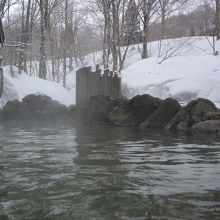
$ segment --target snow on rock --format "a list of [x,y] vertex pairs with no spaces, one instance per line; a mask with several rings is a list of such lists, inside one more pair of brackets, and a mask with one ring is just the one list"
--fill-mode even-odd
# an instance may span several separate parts
[[5,66],[3,72],[4,70],[4,80],[5,82],[4,87],[4,91],[2,99],[2,104],[5,105],[8,101],[16,99],[22,100],[21,99],[30,94],[44,94],[51,97],[52,99],[57,101],[64,105],[68,106],[75,103],[75,95],[73,90],[68,91],[68,90],[59,84],[51,81],[41,79],[37,77],[33,76],[28,76],[27,74],[23,73],[20,75],[18,75],[16,67],[13,67],[14,77],[10,77],[10,70],[8,66]]

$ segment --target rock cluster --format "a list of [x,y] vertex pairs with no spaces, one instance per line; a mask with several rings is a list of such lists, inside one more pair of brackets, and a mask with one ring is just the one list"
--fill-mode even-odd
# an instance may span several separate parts
[[200,98],[192,101],[183,107],[174,99],[170,98],[163,100],[146,94],[136,96],[130,100],[122,99],[114,100],[109,97],[101,96],[93,96],[86,105],[78,107],[74,106],[67,107],[53,100],[49,97],[44,95],[28,95],[20,102],[16,100],[7,103],[0,112],[0,119],[3,121],[46,121],[59,122],[61,121],[66,123],[73,122],[79,122],[85,124],[96,124],[116,126],[128,126],[144,128],[160,128],[168,130],[186,130],[190,129],[194,132],[210,132],[220,134],[220,110],[216,108],[215,104],[208,100]]
[[220,133],[220,111],[216,108],[215,104],[208,100],[200,98],[192,101],[183,107],[174,99],[170,98],[163,100],[145,94],[136,96],[130,100],[113,100],[110,98],[99,96],[95,96],[91,98],[87,106],[81,112],[82,123],[103,124],[118,126],[130,126],[144,128],[160,128],[168,130],[186,130],[210,132]]
[[56,101],[54,101],[49,97],[45,95],[29,95],[25,97],[24,97],[20,103],[18,100],[10,101],[4,106],[0,113],[0,117],[2,121],[22,121],[26,122],[31,121],[56,121],[54,122],[63,121],[67,121],[70,115],[71,115],[72,107],[67,108],[65,105],[63,105]]

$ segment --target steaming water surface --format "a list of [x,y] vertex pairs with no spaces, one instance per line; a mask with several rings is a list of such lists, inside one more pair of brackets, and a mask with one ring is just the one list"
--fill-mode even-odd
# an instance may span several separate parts
[[164,133],[160,131],[141,131],[134,129],[117,128],[89,127],[80,128],[56,126],[1,126],[0,131],[0,219],[24,220],[28,219],[53,219],[96,220],[142,220],[151,219],[186,220],[190,219],[201,220],[215,220],[220,219],[220,138],[213,136],[192,136]]

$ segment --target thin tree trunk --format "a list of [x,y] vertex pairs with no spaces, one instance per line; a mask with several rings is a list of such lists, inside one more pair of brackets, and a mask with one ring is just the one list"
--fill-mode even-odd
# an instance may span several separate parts
[[112,18],[113,16],[112,23],[113,21],[112,27],[113,25],[112,30],[113,28],[112,33],[112,53],[113,67],[113,71],[117,71],[118,65],[118,55],[117,44],[118,38],[117,33],[118,35],[117,26],[117,17],[115,1],[113,0],[112,3]]
[[149,25],[149,20],[147,15],[144,15],[144,25],[143,32],[144,36],[143,41],[143,52],[142,57],[143,59],[148,58],[148,41]]
[[[70,9],[70,16],[69,14],[70,20],[69,25],[71,29],[70,35],[68,39],[69,49],[69,71],[72,71],[73,69],[73,45],[71,39],[73,36],[73,4]],[[74,1],[71,3],[74,4]]]
[[41,18],[41,25],[40,23],[41,29],[41,35],[40,50],[40,54],[39,71],[39,77],[45,79],[46,79],[47,72],[46,65],[46,39],[45,16],[45,1],[49,1],[47,0],[40,0],[40,4]]
[[65,23],[64,38],[63,47],[64,45],[63,52],[63,86],[66,87],[66,81],[67,65],[67,48],[68,50],[67,45],[67,33],[68,17],[68,0],[65,0]]
[[219,40],[220,38],[220,0],[216,0],[216,19],[217,33],[217,40]]
[[27,44],[29,40],[29,32],[30,16],[31,0],[28,0],[28,2],[26,14],[25,28],[23,29],[25,29],[24,44],[24,50],[25,50],[23,54],[23,69],[27,74],[27,55],[26,51],[28,46],[27,45]]
[[24,53],[23,49],[24,50],[23,46],[24,40],[25,24],[25,9],[24,0],[22,3],[22,11],[21,26],[21,37],[20,42],[21,46],[19,47],[18,60],[18,72],[20,76],[21,72],[23,69],[22,65],[24,60]]
[[105,68],[109,67],[107,65],[106,59],[107,55],[106,51],[107,41],[107,20],[106,16],[108,15],[104,14],[105,19],[104,24],[104,29],[103,44],[103,52],[102,56],[104,68]]

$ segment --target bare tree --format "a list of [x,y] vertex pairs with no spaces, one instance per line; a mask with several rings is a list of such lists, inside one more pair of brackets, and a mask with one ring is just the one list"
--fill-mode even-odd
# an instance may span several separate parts
[[[93,11],[94,16],[99,23],[102,30],[103,50],[103,56],[102,54],[104,68],[108,68],[110,65],[110,56],[112,59],[112,67],[114,71],[121,71],[125,62],[128,50],[134,36],[135,30],[137,30],[139,25],[137,21],[139,16],[138,7],[134,0],[96,0],[96,2],[99,12],[101,12],[101,16],[97,11]],[[120,47],[125,46],[124,49]]]
[[217,33],[217,40],[219,40],[220,38],[220,1],[218,0],[216,0],[216,19]]
[[[102,20],[101,18],[100,20],[100,16],[96,11],[92,11],[93,15],[94,13],[97,19],[99,23],[100,21],[100,26],[103,30],[103,53],[102,55],[104,68],[108,68],[109,66],[109,61],[111,50],[111,22],[112,24],[111,18],[112,20],[111,13],[111,6],[112,8],[111,0],[97,0],[96,2],[98,9],[101,13],[103,15],[104,23],[103,25]],[[93,3],[92,7],[94,5]]]
[[[19,74],[21,74],[21,70],[25,71],[27,74],[27,57],[28,43],[30,35],[30,27],[31,5],[32,1],[31,0],[25,1],[26,0],[21,0],[22,9],[21,22],[21,36],[20,43],[19,41],[20,46],[18,49],[18,64]],[[26,4],[27,2],[27,6]]]
[[166,19],[176,11],[181,9],[188,1],[189,0],[159,0],[159,12],[161,20],[161,39],[164,39],[166,32],[165,34]]
[[166,38],[166,19],[170,16],[176,11],[181,9],[188,1],[189,0],[159,0],[159,14],[161,21],[161,37],[159,43],[159,55],[158,55],[160,58],[160,54],[162,45],[162,41]]
[[158,0],[139,0],[140,12],[140,16],[143,26],[143,45],[142,58],[148,58],[148,47],[147,49],[149,38],[149,30],[150,22],[152,18],[157,19],[153,16],[155,16],[156,12],[157,12],[159,3]]
[[68,46],[67,42],[68,38],[68,5],[69,7],[68,2],[68,0],[65,0],[64,17],[64,27],[65,25],[64,33],[64,37],[63,39],[64,41],[62,45],[63,45],[63,86],[66,87],[66,81],[67,65],[67,54]]
[[39,77],[45,79],[46,79],[47,74],[46,59],[46,25],[48,21],[45,19],[49,18],[47,17],[48,11],[48,0],[39,0],[40,14],[40,50],[39,70]]

